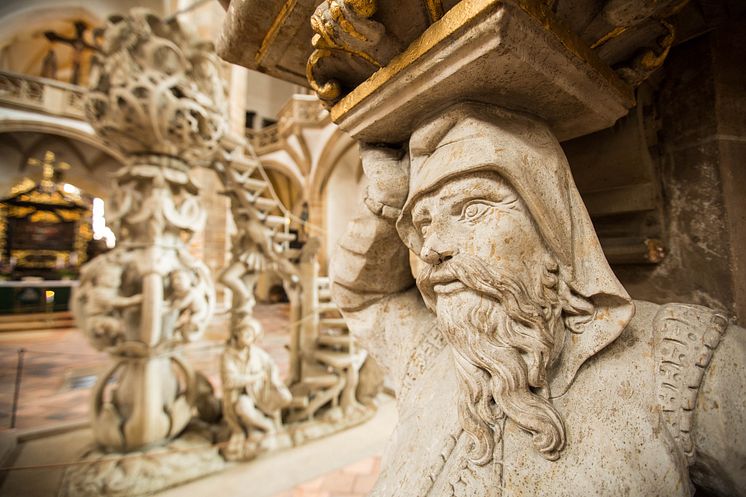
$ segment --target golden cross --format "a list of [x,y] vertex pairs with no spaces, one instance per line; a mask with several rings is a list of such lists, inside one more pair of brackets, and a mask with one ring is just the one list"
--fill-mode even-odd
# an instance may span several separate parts
[[54,181],[55,172],[60,171],[64,171],[70,169],[70,164],[61,161],[55,163],[55,154],[50,151],[46,151],[43,160],[39,160],[35,158],[29,158],[27,164],[31,166],[41,166],[43,175],[42,184],[47,185],[52,185]]

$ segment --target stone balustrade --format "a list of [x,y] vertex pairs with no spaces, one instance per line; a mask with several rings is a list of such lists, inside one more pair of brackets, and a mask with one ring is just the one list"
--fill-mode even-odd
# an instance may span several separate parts
[[86,92],[86,88],[50,79],[31,76],[5,71],[0,71],[0,103],[21,107],[53,115],[78,119],[84,119],[85,115],[83,100]]
[[320,126],[328,121],[328,112],[316,96],[298,94],[293,96],[282,108],[278,114],[277,123],[260,129],[246,129],[246,138],[259,156],[274,151],[280,147],[283,139],[289,135],[295,129],[299,127],[309,127]]

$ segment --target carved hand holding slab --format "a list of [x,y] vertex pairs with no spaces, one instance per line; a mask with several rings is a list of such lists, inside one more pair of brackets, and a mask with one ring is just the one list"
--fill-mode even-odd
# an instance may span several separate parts
[[321,100],[329,104],[336,102],[342,95],[344,88],[352,88],[365,79],[361,74],[367,74],[387,64],[401,49],[401,44],[386,33],[385,27],[377,21],[370,19],[377,10],[377,0],[325,0],[316,9],[310,21],[315,34],[311,43],[315,49],[308,61],[306,72],[310,84]]

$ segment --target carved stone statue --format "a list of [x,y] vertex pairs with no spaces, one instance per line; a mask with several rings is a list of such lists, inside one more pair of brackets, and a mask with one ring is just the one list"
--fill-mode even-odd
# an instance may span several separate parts
[[185,341],[191,341],[200,333],[210,316],[210,299],[205,287],[195,284],[193,275],[184,269],[180,268],[170,272],[171,293],[170,308],[176,315],[176,320],[174,324],[173,332],[176,338]]
[[[223,387],[223,414],[232,431],[231,443],[225,453],[227,458],[246,458],[245,451],[253,452],[265,436],[276,432],[281,427],[280,410],[290,404],[292,395],[281,379],[278,368],[271,356],[256,344],[262,333],[261,323],[251,317],[246,317],[238,328],[233,330],[221,359],[221,379]],[[252,446],[247,448],[245,443],[248,439]]]
[[81,283],[81,288],[78,295],[83,297],[85,309],[80,311],[86,314],[86,326],[83,330],[93,345],[100,350],[116,345],[121,342],[126,340],[126,326],[123,314],[126,310],[142,303],[142,294],[124,296],[120,294],[123,268],[115,262],[106,260],[98,266],[95,272],[85,271]]
[[[608,266],[561,149],[548,127],[539,120],[493,106],[465,103],[452,106],[416,127],[405,151],[364,145],[363,165],[370,182],[363,214],[351,224],[332,263],[333,293],[351,329],[386,371],[396,390],[400,421],[385,457],[381,475],[372,497],[514,496],[692,496],[694,484],[722,496],[746,496],[746,412],[746,331],[706,307],[681,304],[659,305],[631,300]],[[410,249],[417,257],[416,280],[410,267]]]
[[233,238],[232,249],[233,259],[220,276],[220,281],[232,291],[234,300],[233,307],[234,312],[240,311],[250,315],[256,302],[253,293],[258,278],[263,271],[273,269],[281,273],[286,279],[297,282],[297,271],[288,260],[279,255],[272,244],[272,231],[262,223],[257,210],[250,206],[233,209],[234,217],[238,232]]

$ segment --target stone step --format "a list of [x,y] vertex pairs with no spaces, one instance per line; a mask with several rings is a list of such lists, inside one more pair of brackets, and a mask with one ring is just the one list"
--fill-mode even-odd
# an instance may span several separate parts
[[240,167],[244,171],[253,171],[259,166],[260,162],[254,158],[243,155],[236,157],[232,160],[232,165]]
[[261,209],[268,210],[273,209],[277,207],[277,202],[273,199],[259,196],[254,198],[253,203],[256,207]]
[[303,378],[302,383],[309,386],[319,387],[323,388],[327,388],[333,386],[337,384],[339,380],[339,376],[332,374],[328,374],[324,375],[314,376]]
[[293,241],[296,239],[296,235],[291,233],[279,232],[275,232],[277,233],[273,233],[272,238],[275,242],[288,242]]
[[329,277],[322,276],[318,276],[316,280],[317,281],[317,285],[319,288],[324,287],[328,287],[330,286],[330,282]]
[[31,331],[52,329],[73,328],[76,326],[74,320],[70,318],[71,319],[55,319],[49,320],[29,321],[0,323],[0,332]]
[[330,301],[331,299],[331,290],[328,288],[320,288],[318,291],[318,297],[319,301]]
[[61,311],[59,312],[42,312],[30,313],[4,314],[0,315],[0,324],[10,322],[15,323],[25,321],[39,321],[44,320],[67,319],[72,319],[72,313],[69,311]]
[[278,226],[283,226],[289,223],[289,219],[283,216],[269,215],[265,215],[263,221],[266,226],[274,228]]
[[343,369],[348,367],[355,362],[355,357],[346,351],[342,352],[341,351],[317,350],[313,354],[314,359],[320,362],[338,369]]
[[295,259],[299,258],[301,254],[301,250],[296,248],[288,248],[282,252],[282,254],[285,258],[290,259]]
[[343,318],[322,318],[319,322],[320,326],[325,327],[339,329],[347,329],[347,324]]
[[290,408],[296,408],[298,409],[307,407],[309,403],[309,401],[308,397],[303,396],[305,397],[293,397],[291,400],[290,404],[287,406]]
[[338,312],[339,310],[337,304],[332,301],[328,301],[326,302],[320,302],[317,308],[318,313],[333,312]]
[[320,335],[317,339],[317,344],[323,346],[344,346],[348,347],[352,345],[354,340],[351,335]]
[[264,180],[262,180],[251,178],[247,178],[242,180],[242,185],[253,192],[253,193],[258,194],[266,189],[268,185]]

